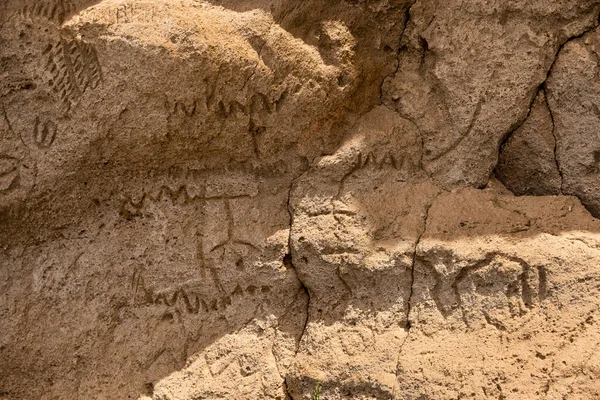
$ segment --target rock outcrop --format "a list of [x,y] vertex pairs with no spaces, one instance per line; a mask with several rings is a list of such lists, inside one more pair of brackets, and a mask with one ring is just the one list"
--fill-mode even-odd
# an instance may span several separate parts
[[0,4],[0,399],[311,399],[317,389],[321,399],[600,399],[600,147],[599,28],[600,0],[441,1],[437,0],[240,0],[7,0]]

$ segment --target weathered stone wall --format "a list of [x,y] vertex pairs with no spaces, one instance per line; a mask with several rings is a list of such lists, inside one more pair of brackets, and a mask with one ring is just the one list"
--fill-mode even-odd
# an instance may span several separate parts
[[322,399],[600,399],[600,220],[600,0],[4,0],[0,5],[0,399],[309,399],[320,382]]

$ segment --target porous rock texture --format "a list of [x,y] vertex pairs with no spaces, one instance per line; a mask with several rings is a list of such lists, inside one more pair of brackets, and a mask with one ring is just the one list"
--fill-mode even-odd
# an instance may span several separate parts
[[0,399],[294,399],[311,399],[317,387],[322,399],[600,399],[600,53],[599,0],[4,0],[0,5]]

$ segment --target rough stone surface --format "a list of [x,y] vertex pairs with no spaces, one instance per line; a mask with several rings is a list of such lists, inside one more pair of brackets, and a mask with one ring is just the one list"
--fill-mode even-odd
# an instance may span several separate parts
[[424,168],[442,185],[447,188],[457,185],[483,187],[497,162],[498,146],[526,117],[531,103],[553,64],[557,51],[570,37],[579,35],[597,25],[598,1],[470,1],[454,0],[442,2],[435,0],[424,0],[415,2],[411,9],[398,60],[398,70],[384,85],[383,102],[418,125],[424,141]]
[[521,126],[510,135],[500,148],[499,159],[495,170],[495,174],[511,192],[517,195],[557,195],[562,193],[562,177],[557,163],[556,152],[557,146],[554,134],[554,123],[547,104],[545,92],[541,90],[536,97],[528,117]]
[[311,399],[319,386],[321,399],[600,399],[600,245],[600,164],[599,0],[405,0],[213,0],[5,0],[0,5],[0,400],[31,399]]
[[600,112],[597,105],[600,92],[597,84],[598,56],[598,47],[600,43],[600,32],[596,28],[581,37],[568,43],[559,56],[548,81],[549,104],[554,117],[557,146],[556,157],[563,175],[563,193],[578,196],[594,215],[600,215],[600,193],[598,185],[600,150],[598,145],[600,122]]

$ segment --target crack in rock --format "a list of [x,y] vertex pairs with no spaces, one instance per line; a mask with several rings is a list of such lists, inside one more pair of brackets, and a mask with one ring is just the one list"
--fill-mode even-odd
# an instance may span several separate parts
[[548,90],[545,81],[543,89],[545,100],[546,105],[550,118],[552,126],[551,133],[554,140],[554,146],[553,150],[554,158],[555,165],[559,174],[560,178],[560,194],[563,194],[564,178],[563,172],[560,163],[558,155],[558,141],[555,130],[556,127],[553,113],[548,100]]
[[298,344],[298,349],[296,349],[296,354],[297,354],[299,347],[306,330],[308,324],[310,307],[311,301],[311,297],[309,289],[301,278],[293,262],[292,230],[294,218],[294,213],[291,204],[291,199],[295,182],[298,179],[304,174],[302,173],[292,180],[288,191],[287,202],[287,209],[289,216],[288,251],[283,260],[283,264],[288,268],[293,269],[301,286],[308,298],[306,310],[306,316]]
[[[399,369],[400,360],[404,347],[410,336],[412,325],[410,320],[410,316],[412,309],[412,300],[414,292],[415,276],[415,269],[418,247],[422,239],[426,232],[430,209],[441,194],[440,192],[432,199],[430,203],[426,205],[424,212],[423,223],[423,229],[416,239],[411,262],[411,268],[410,287],[409,296],[407,301],[406,320],[406,324],[405,328],[406,332],[406,336],[400,345],[396,363],[396,377]],[[392,393],[392,399],[395,399],[396,384],[394,387]]]
[[403,49],[402,42],[405,33],[410,19],[410,11],[416,4],[419,0],[414,0],[407,8],[405,12],[404,25],[398,39],[398,49],[396,53],[396,66],[394,72],[384,77],[380,86],[380,94],[379,105],[385,105],[383,100],[384,92],[384,88],[385,82],[388,78],[392,77],[398,73],[400,66],[400,62],[399,58],[401,53]]

